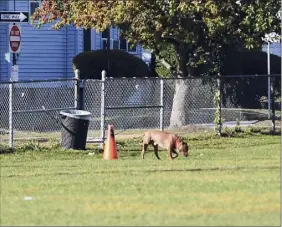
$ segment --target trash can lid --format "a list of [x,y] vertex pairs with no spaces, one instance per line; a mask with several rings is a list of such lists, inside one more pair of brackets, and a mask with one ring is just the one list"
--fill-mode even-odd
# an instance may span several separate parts
[[91,114],[90,112],[82,110],[62,110],[61,112],[60,110],[60,115],[62,115],[72,118],[86,120],[90,120]]

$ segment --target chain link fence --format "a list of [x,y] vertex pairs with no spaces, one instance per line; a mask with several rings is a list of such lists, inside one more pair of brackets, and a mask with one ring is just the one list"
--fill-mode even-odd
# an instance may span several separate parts
[[84,103],[84,104],[82,108],[90,112],[92,117],[91,116],[91,120],[89,123],[88,137],[90,138],[94,138],[95,139],[101,137],[101,120],[102,122],[101,113],[101,98],[102,82],[99,80],[85,80],[83,87],[84,89],[82,101],[83,99]]
[[[234,121],[239,121],[244,124],[249,122],[256,126],[269,127],[273,126],[271,120],[276,119],[276,126],[280,126],[281,108],[281,75],[271,75],[271,84],[272,84],[270,93],[274,97],[268,97],[268,76],[233,76],[225,77],[221,79],[222,89],[222,112],[223,122]],[[274,114],[275,118],[272,118],[272,114]]]
[[[104,108],[105,116],[104,128],[109,124],[115,125],[116,135],[122,135],[126,136],[139,135],[144,131],[148,129],[163,129],[177,133],[186,132],[184,133],[205,130],[214,130],[215,126],[214,122],[217,106],[214,102],[214,98],[216,91],[221,90],[221,122],[223,127],[248,126],[254,126],[267,127],[271,128],[272,124],[271,117],[273,112],[269,115],[267,96],[267,76],[229,76],[220,78],[221,87],[218,87],[218,78],[198,78],[176,79],[144,78],[107,78],[104,83],[105,87],[104,94],[101,88],[103,81],[95,80],[87,80],[85,84],[85,109],[93,114],[93,121],[90,123],[89,132],[90,137],[98,137],[102,135],[100,122],[103,117],[100,110]],[[280,100],[276,100],[275,105],[275,114],[276,126],[280,126]],[[281,78],[278,76],[272,76],[275,80],[275,87],[276,97],[280,97],[281,89]],[[104,107],[102,106],[100,97],[104,95],[105,99]]]
[[[214,83],[207,83],[199,79],[196,78],[192,79],[168,79],[164,81],[164,127],[167,128],[171,127],[179,128],[184,127],[189,125],[198,126],[204,124],[213,122],[214,110],[214,105],[213,100],[214,94],[216,87]],[[173,121],[174,117],[182,119],[181,123],[184,126],[176,125]],[[181,93],[181,89],[186,89],[186,92]],[[179,112],[183,112],[184,115],[178,116]],[[183,99],[179,105],[180,106],[176,105]],[[176,84],[180,83],[179,86]]]
[[[198,78],[176,79],[146,78],[107,78],[103,80],[84,80],[79,84],[77,79],[44,81],[0,83],[0,143],[8,145],[11,140],[18,141],[36,139],[60,138],[61,125],[55,119],[59,117],[60,110],[81,108],[91,112],[92,116],[89,126],[88,141],[103,141],[108,123],[114,125],[116,135],[123,136],[139,136],[147,129],[162,129],[179,133],[195,132],[203,130],[214,130],[215,126],[214,121],[218,105],[213,101],[217,91],[221,91],[220,101],[221,115],[221,122],[223,127],[247,126],[247,125],[271,128],[274,119],[277,127],[280,127],[281,109],[281,76],[272,76],[272,102],[269,109],[267,94],[268,96],[267,76],[226,76],[220,78],[220,84],[217,78]],[[84,103],[79,105],[78,100]],[[271,117],[275,113],[275,118]]]
[[30,81],[18,82],[14,82],[0,83],[0,143],[5,145],[9,144],[13,147],[13,142],[37,139],[44,139],[60,137],[60,133],[61,127],[56,120],[59,116],[60,110],[69,109],[76,109],[74,95],[75,79],[69,80]]

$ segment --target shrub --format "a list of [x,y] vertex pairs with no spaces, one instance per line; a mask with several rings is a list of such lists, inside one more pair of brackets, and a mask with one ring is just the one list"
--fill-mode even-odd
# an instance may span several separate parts
[[101,79],[101,72],[106,69],[107,72],[107,77],[112,77],[116,78],[125,77],[152,77],[153,75],[150,70],[146,63],[141,59],[133,55],[121,50],[98,50],[94,51],[89,51],[83,52],[77,55],[73,59],[73,69],[79,69],[81,73],[81,79]]
[[[268,77],[256,77],[234,78],[226,78],[223,80],[225,95],[224,94],[225,99],[223,101],[224,103],[228,100],[236,106],[240,106],[244,108],[261,108],[262,106],[260,100],[262,96],[267,96],[267,91]],[[230,52],[225,60],[224,68],[225,70],[225,75],[267,75],[267,53],[260,51],[246,51],[248,50],[240,52]],[[271,74],[281,74],[281,57],[274,55],[270,55],[271,70]],[[281,76],[275,77],[275,81],[274,85],[275,89],[276,97],[280,97],[281,91]]]
[[[267,74],[267,53],[257,50],[245,50],[240,52],[236,51],[230,51],[226,58],[224,62],[225,75],[248,75],[263,74]],[[271,73],[274,74],[280,74],[281,72],[281,59],[279,56],[273,55],[271,53],[270,57]]]

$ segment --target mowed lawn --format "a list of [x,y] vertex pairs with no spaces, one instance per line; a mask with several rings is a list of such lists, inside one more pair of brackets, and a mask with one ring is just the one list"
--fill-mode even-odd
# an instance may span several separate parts
[[101,154],[88,155],[93,150],[81,151],[64,151],[55,146],[51,149],[47,149],[30,144],[13,153],[1,155],[1,225],[37,225],[74,225],[80,226],[111,225],[133,225],[145,226],[160,225],[177,226],[201,225],[224,226],[228,225],[237,226],[241,225],[264,226],[280,226],[280,136],[273,136],[257,134],[253,135],[242,134],[235,138],[222,138],[201,134],[187,137],[191,146],[190,156],[186,158],[180,156],[172,161],[168,161],[166,152],[160,152],[161,160],[156,160],[151,149],[145,156],[145,160],[140,160],[140,140],[118,141],[119,159],[111,161],[101,160]]

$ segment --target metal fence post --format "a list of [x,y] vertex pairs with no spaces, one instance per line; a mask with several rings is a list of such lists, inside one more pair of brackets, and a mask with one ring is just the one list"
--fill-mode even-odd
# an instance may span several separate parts
[[221,137],[222,133],[222,87],[221,78],[218,78],[217,80],[219,95],[219,99],[218,106],[217,106],[219,113],[218,111],[219,116],[217,117],[219,117],[218,128],[218,135],[220,135]]
[[13,119],[13,86],[14,86],[12,82],[9,85],[9,147],[12,149],[14,146],[14,136]]
[[76,81],[75,88],[75,100],[76,98],[75,104],[76,109],[83,110],[85,109],[85,94],[84,90],[85,84],[85,80],[81,80],[81,76],[80,71],[81,70],[77,69],[75,71],[75,77]]
[[78,109],[79,103],[79,93],[80,85],[79,87],[80,81],[80,71],[81,70],[77,69],[75,71],[75,80],[76,78],[75,82],[74,97],[74,106],[77,110]]
[[102,72],[101,89],[101,117],[100,136],[102,140],[101,148],[102,147],[103,147],[105,139],[105,86],[106,76],[106,72],[104,69]]
[[271,102],[272,106],[271,104],[272,110],[272,131],[274,134],[275,130],[275,91],[274,87],[275,81],[275,76],[272,76],[271,85]]
[[267,66],[268,82],[268,119],[270,119],[271,115],[271,83],[270,72],[271,74],[270,67],[270,44],[271,43],[267,42]]
[[81,110],[85,110],[85,86],[86,80],[84,79],[82,80],[80,80],[80,81],[79,85],[80,83],[79,96],[79,109]]
[[162,79],[160,79],[160,107],[161,105],[160,110],[160,130],[163,131],[164,129],[163,123],[164,111],[164,80]]

